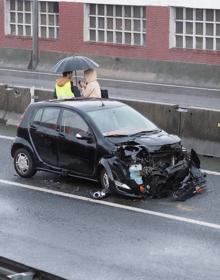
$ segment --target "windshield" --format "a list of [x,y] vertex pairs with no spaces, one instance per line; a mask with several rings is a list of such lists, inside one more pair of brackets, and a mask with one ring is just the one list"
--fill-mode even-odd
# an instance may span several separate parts
[[125,136],[135,134],[139,132],[149,132],[154,131],[158,129],[154,124],[142,115],[140,113],[128,106],[120,106],[122,107],[106,108],[102,108],[102,110],[92,111],[88,112],[88,114],[92,119],[100,130],[104,136]]

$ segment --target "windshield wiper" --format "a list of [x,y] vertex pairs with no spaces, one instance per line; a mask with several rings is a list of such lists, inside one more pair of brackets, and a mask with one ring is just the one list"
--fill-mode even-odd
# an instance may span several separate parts
[[156,129],[152,130],[146,130],[140,131],[136,133],[129,135],[132,136],[137,136],[146,134],[159,132],[162,130]]
[[110,135],[104,135],[104,137],[127,137],[130,135],[122,134],[114,134]]

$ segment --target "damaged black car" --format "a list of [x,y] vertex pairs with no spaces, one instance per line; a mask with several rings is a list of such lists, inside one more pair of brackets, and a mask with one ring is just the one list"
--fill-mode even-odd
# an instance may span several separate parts
[[184,149],[178,136],[169,134],[162,130],[141,114],[129,106],[119,101],[99,99],[75,99],[71,100],[58,100],[39,102],[30,105],[26,111],[17,130],[17,136],[11,148],[11,154],[14,159],[14,166],[17,173],[24,178],[32,177],[39,170],[101,182],[102,191],[93,193],[94,198],[99,199],[114,192],[119,194],[138,198],[149,197],[156,198],[171,195],[176,200],[184,200],[203,190],[205,183],[205,175],[201,172],[199,159],[194,149],[189,153]]

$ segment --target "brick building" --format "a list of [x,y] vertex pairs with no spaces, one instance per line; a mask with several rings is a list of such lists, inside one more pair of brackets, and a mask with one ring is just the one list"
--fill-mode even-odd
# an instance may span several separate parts
[[[220,64],[220,1],[214,0],[210,1],[204,0],[141,0],[137,1],[125,0],[89,0],[43,1],[39,0],[39,24],[40,50],[70,53],[81,53],[96,56],[108,56],[144,59],[148,60],[188,62],[210,64]],[[32,41],[32,2],[28,0],[0,0],[0,48],[14,48],[31,49]]]

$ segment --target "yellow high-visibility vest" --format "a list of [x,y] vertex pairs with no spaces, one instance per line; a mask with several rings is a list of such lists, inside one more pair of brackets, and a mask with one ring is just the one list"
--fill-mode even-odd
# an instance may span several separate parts
[[56,93],[57,99],[66,99],[70,98],[75,97],[74,94],[71,89],[71,83],[70,81],[68,82],[64,85],[62,87],[57,85],[56,83]]

